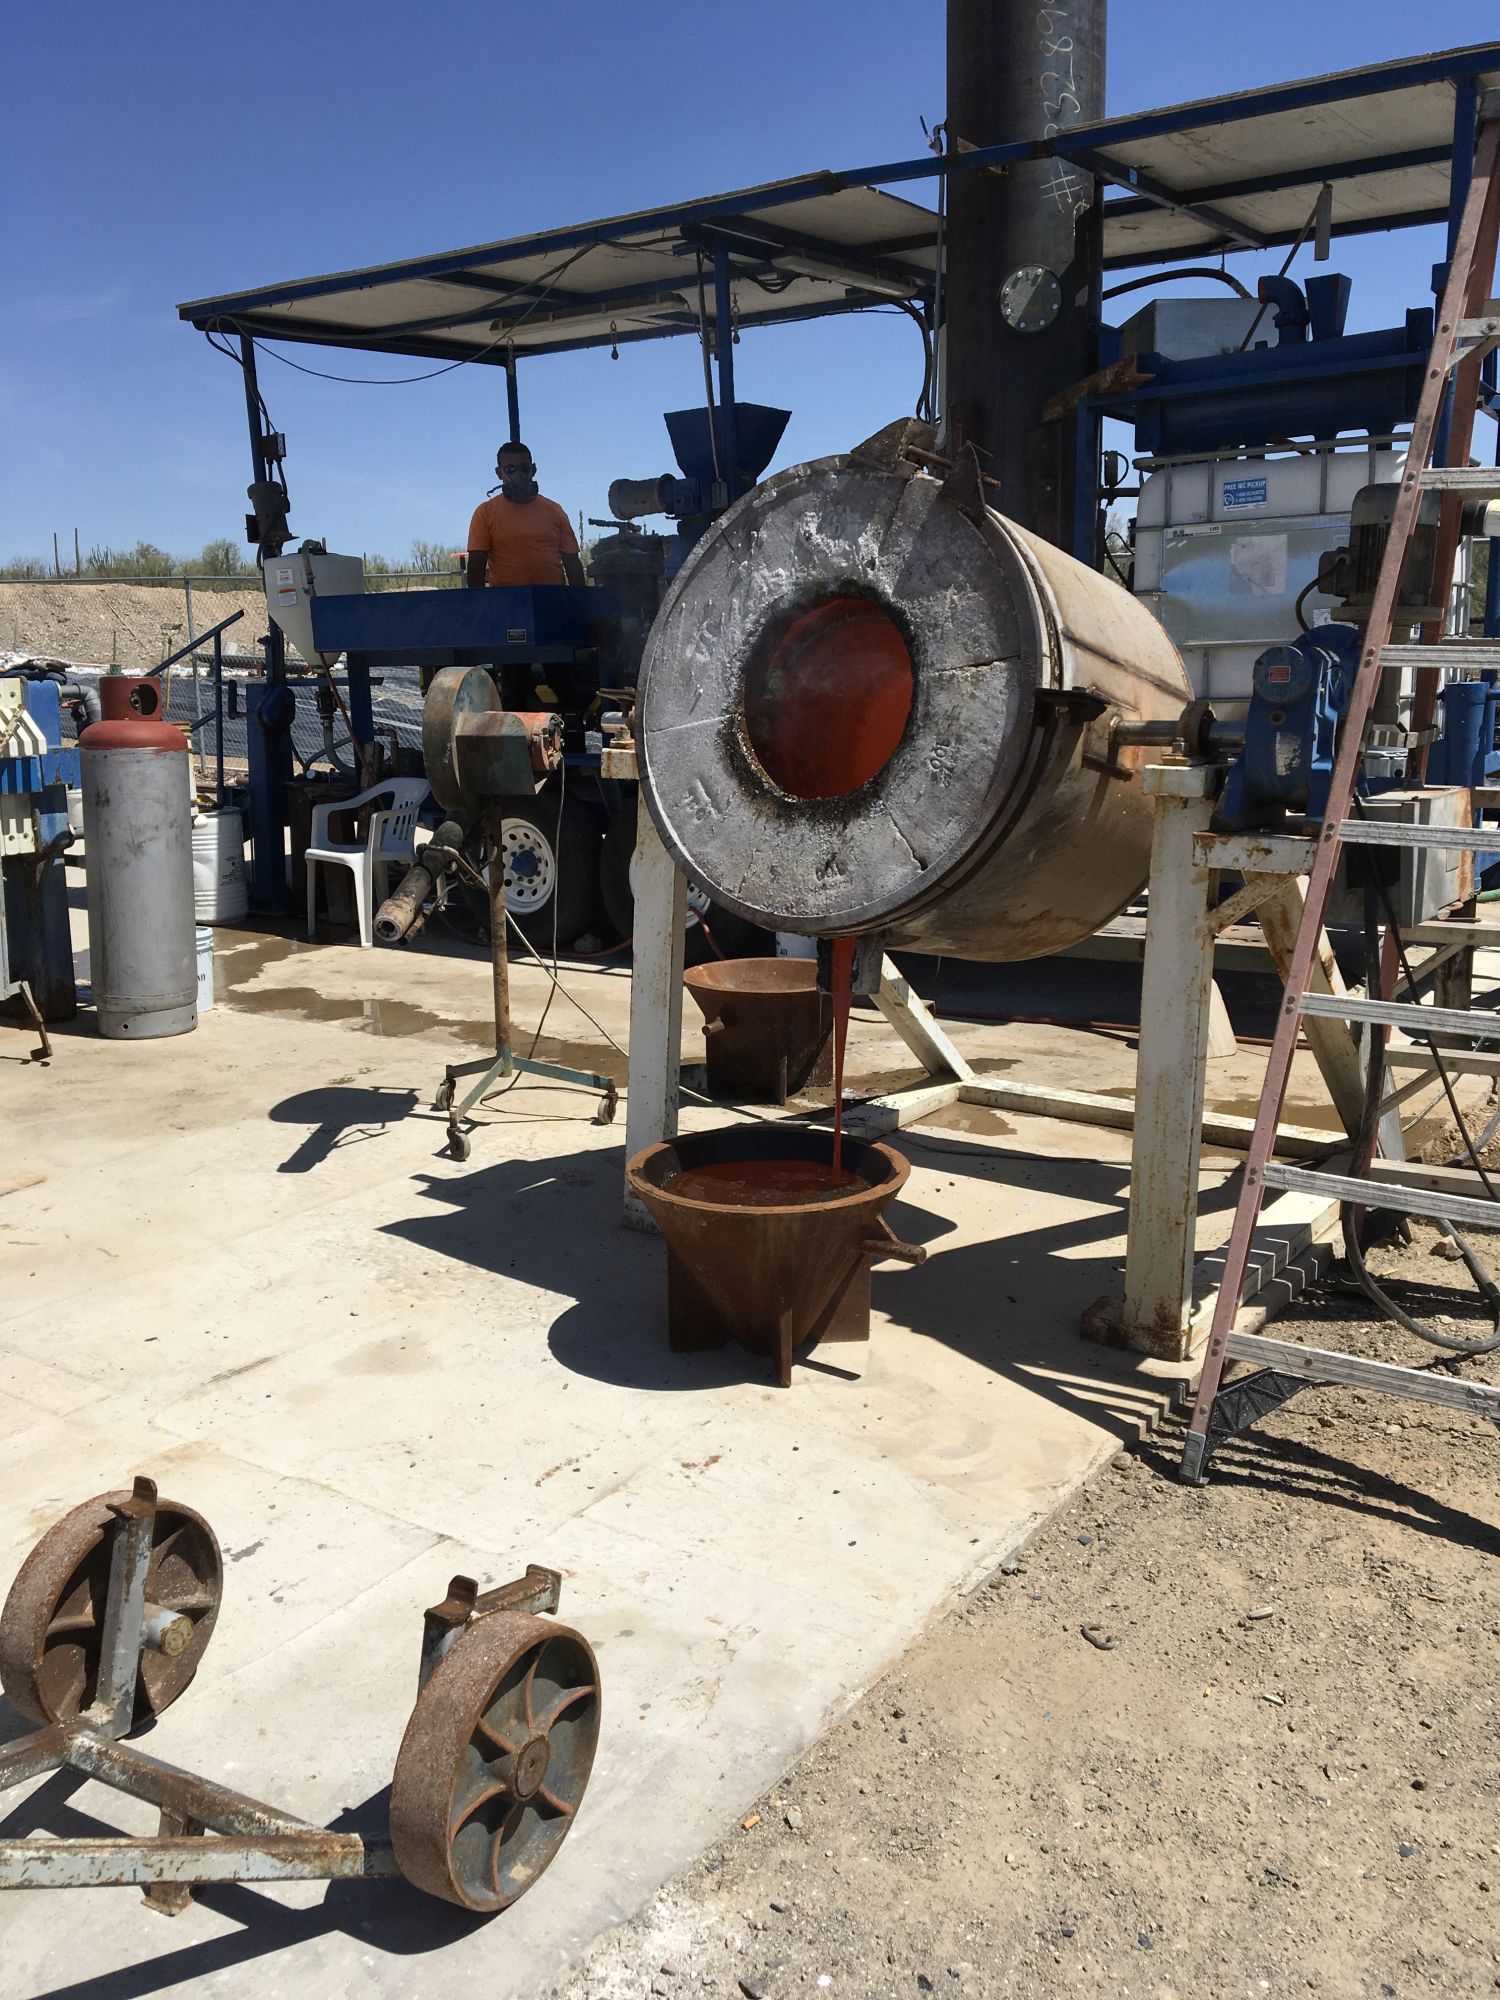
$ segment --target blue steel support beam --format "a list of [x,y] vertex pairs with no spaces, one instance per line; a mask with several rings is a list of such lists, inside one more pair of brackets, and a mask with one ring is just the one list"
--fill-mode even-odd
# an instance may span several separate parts
[[[1486,637],[1500,637],[1500,538],[1492,538],[1487,543],[1488,561],[1483,620],[1483,632]],[[1500,417],[1496,417],[1495,464],[1500,468]],[[1494,361],[1493,352],[1488,359]]]
[[[339,327],[305,322],[277,324],[248,320],[243,327],[225,325],[225,330],[255,334],[255,339],[297,345],[322,345],[340,349],[505,367],[505,350],[498,346],[485,353],[461,341],[404,340],[397,344],[383,344],[379,337],[363,339]],[[696,315],[684,316],[682,326],[662,324],[632,330],[555,339],[518,348],[517,352],[537,357],[696,333]],[[873,309],[880,301],[862,301],[855,306],[842,297],[825,305],[800,307],[784,313],[741,313],[742,329],[757,329]],[[1198,244],[1144,256],[1133,252],[1104,257],[1104,270],[1117,271],[1201,261],[1213,246]],[[1335,226],[1336,238],[1386,232],[1397,226],[1384,219]],[[1446,223],[1448,211],[1444,208],[1415,212],[1401,219],[1401,228]],[[1268,235],[1267,247],[1289,246],[1301,232],[1300,227]]]
[[508,441],[512,443],[519,442],[521,438],[516,358],[513,349],[506,358],[506,377]]
[[[1445,165],[1451,157],[1451,147],[1446,144],[1377,156],[1355,163],[1348,162],[1291,168],[1209,185],[1189,192],[1162,189],[1175,201],[1192,203],[1201,215],[1204,205],[1297,187],[1360,179],[1368,175],[1403,172],[1415,168]],[[1122,217],[1146,213],[1161,204],[1145,199],[1119,199],[1106,204],[1107,217]]]
[[[1451,175],[1445,258],[1441,265],[1434,267],[1432,278],[1434,295],[1440,306],[1473,174],[1479,105],[1478,80],[1471,76],[1459,79],[1455,88]],[[1454,409],[1456,384],[1451,374],[1433,441],[1432,462],[1441,466],[1447,462]]]
[[[285,869],[286,788],[293,771],[291,724],[296,696],[286,683],[284,639],[279,627],[270,619],[263,643],[263,684],[246,688],[253,897],[259,907],[276,913],[287,908],[288,893]],[[265,421],[258,384],[253,337],[241,333],[240,344],[254,478],[260,483],[270,476],[263,444]]]
[[715,341],[718,388],[717,426],[721,469],[731,501],[739,497],[737,420],[733,352],[733,323],[730,256],[727,247],[721,242],[714,246]]
[[258,482],[264,482],[269,474],[263,447],[264,420],[258,386],[253,336],[242,332],[239,341],[252,463],[253,477]]
[[1265,237],[1211,205],[1194,197],[1169,189],[1132,166],[1114,160],[1099,149],[1072,152],[1071,157],[1098,178],[1137,193],[1152,207],[1168,211],[1220,230],[1230,241],[1251,250],[1267,248]]

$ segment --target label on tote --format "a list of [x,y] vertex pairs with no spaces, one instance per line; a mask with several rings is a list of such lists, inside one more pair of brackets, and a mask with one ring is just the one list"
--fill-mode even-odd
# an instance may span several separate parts
[[1222,488],[1222,503],[1227,508],[1234,508],[1264,505],[1268,498],[1268,481],[1266,477],[1252,477],[1225,481]]

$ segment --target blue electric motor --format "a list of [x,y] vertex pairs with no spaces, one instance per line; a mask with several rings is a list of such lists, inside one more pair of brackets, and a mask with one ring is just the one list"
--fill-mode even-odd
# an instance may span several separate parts
[[1346,709],[1361,646],[1361,631],[1353,625],[1329,622],[1304,633],[1295,643],[1270,646],[1256,661],[1243,750],[1228,774],[1214,825],[1224,832],[1276,826],[1292,811],[1318,821],[1325,810],[1340,722]]

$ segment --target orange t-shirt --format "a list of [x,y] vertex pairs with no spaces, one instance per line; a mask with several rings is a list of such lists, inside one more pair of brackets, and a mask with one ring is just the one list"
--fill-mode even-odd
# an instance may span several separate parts
[[558,585],[566,582],[561,557],[578,553],[578,542],[565,511],[555,502],[539,494],[528,502],[515,502],[500,494],[480,504],[473,514],[467,544],[470,551],[485,551],[488,557],[486,581],[489,586]]

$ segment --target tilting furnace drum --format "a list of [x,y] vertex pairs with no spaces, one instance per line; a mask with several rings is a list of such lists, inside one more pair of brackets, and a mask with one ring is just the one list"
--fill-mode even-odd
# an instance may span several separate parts
[[990,509],[971,451],[943,476],[932,473],[931,433],[903,422],[849,454],[785,470],[748,494],[707,533],[668,591],[642,664],[636,731],[643,796],[670,853],[715,900],[758,925],[811,935],[878,934],[888,946],[988,960],[1025,960],[1078,942],[1115,916],[1146,884],[1153,822],[1139,773],[1157,751],[1118,741],[1120,723],[1177,720],[1191,696],[1178,653],[1159,625],[1128,592]]

